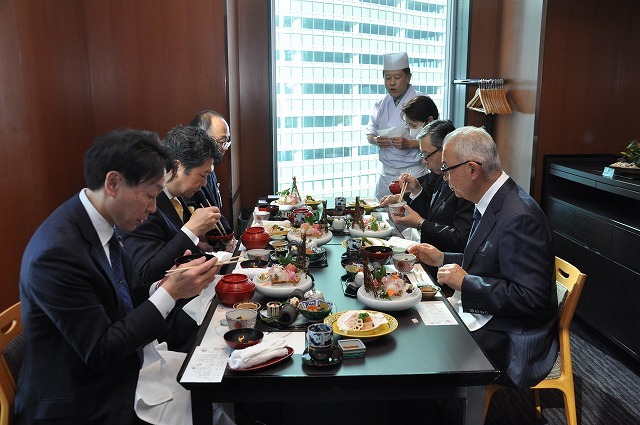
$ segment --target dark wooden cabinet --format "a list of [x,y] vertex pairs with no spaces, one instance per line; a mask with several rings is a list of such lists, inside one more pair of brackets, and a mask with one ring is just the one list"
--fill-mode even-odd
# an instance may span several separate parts
[[640,324],[640,180],[625,176],[603,177],[602,172],[604,167],[616,161],[617,157],[613,155],[555,155],[545,157],[545,172],[543,180],[542,207],[549,219],[554,233],[555,254],[573,264],[588,275],[577,310],[579,316],[634,357],[640,361],[640,340],[637,336]]

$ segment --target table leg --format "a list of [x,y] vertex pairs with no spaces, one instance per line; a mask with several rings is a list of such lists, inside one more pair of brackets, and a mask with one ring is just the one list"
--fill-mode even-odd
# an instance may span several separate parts
[[206,391],[197,391],[191,390],[192,415],[193,425],[209,425],[213,424],[213,408],[211,399],[207,396]]
[[485,388],[484,386],[466,387],[466,397],[463,401],[464,405],[463,410],[463,425],[483,425],[484,421]]

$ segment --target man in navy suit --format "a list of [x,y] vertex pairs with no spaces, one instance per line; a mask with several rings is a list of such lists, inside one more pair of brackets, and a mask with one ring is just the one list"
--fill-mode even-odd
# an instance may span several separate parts
[[501,372],[497,383],[510,386],[525,387],[537,384],[550,372],[558,353],[557,322],[558,311],[555,284],[554,257],[550,227],[544,214],[535,201],[503,171],[494,141],[484,129],[473,127],[463,127],[449,134],[444,140],[442,174],[457,197],[465,198],[477,205],[470,236],[463,253],[444,253],[428,243],[417,245],[408,250],[426,264],[439,267],[437,274],[438,282],[456,290],[451,300],[477,341]]
[[[132,257],[135,285],[162,279],[167,271],[174,265],[175,259],[188,250],[195,253],[210,250],[208,243],[204,242],[206,232],[213,230],[221,216],[217,207],[201,207],[190,210],[182,197],[191,197],[206,184],[207,178],[212,172],[215,143],[203,130],[195,127],[178,125],[169,131],[160,143],[175,161],[176,172],[166,175],[164,190],[157,196],[157,210],[149,215],[148,219],[141,223],[131,232],[123,232],[124,243]],[[171,331],[162,341],[166,341],[170,350],[186,352],[192,348],[199,328],[195,321],[179,308],[171,317],[172,322]],[[183,305],[190,301],[185,299],[178,303]]]
[[[219,153],[214,156],[214,166],[221,162],[225,154],[231,145],[231,138],[228,124],[222,115],[215,111],[211,110],[205,110],[197,114],[192,120],[189,125],[203,129],[216,143]],[[190,199],[194,204],[207,203],[222,210],[222,200],[215,170],[208,177],[206,185]],[[232,231],[229,221],[222,215],[221,222],[228,234]]]
[[[405,199],[408,203],[405,215],[391,215],[391,219],[397,224],[418,229],[421,242],[430,243],[442,251],[462,251],[466,244],[471,226],[474,207],[473,203],[455,196],[444,179],[441,172],[442,160],[441,152],[445,136],[456,129],[450,120],[436,120],[428,124],[416,137],[419,143],[420,155],[430,172],[423,178],[418,179],[408,174],[403,174],[400,179],[401,183],[407,182]],[[385,199],[383,205],[391,203],[394,199]]]
[[196,267],[153,284],[133,286],[130,259],[122,250],[117,235],[122,230],[131,231],[156,210],[156,196],[163,191],[165,171],[173,168],[169,155],[159,146],[157,135],[151,132],[124,130],[98,137],[86,153],[84,167],[87,187],[57,208],[35,232],[24,253],[20,278],[20,297],[24,330],[25,352],[17,386],[15,412],[17,424],[132,424],[140,422],[134,412],[135,392],[141,363],[139,355],[141,347],[168,332],[167,316],[175,307],[176,300],[195,296],[213,280],[217,271],[216,260],[197,259],[187,265]]

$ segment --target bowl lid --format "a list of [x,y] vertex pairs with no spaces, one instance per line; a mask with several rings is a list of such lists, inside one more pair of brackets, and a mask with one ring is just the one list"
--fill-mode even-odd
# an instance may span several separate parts
[[216,291],[221,290],[227,292],[243,292],[255,289],[255,284],[251,281],[248,280],[248,276],[245,274],[236,273],[232,273],[223,276],[222,278],[215,287]]

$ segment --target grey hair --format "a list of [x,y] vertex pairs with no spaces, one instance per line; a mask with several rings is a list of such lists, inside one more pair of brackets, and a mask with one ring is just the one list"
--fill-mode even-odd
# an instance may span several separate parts
[[503,171],[498,153],[497,146],[491,136],[485,129],[472,126],[458,128],[458,129],[448,134],[444,140],[444,148],[451,148],[460,161],[470,160],[481,164],[481,167],[488,176]]
[[420,130],[416,137],[416,140],[421,141],[422,138],[428,135],[430,136],[429,142],[432,146],[436,148],[440,148],[443,146],[444,138],[450,133],[455,130],[453,123],[449,120],[436,120],[429,123]]

